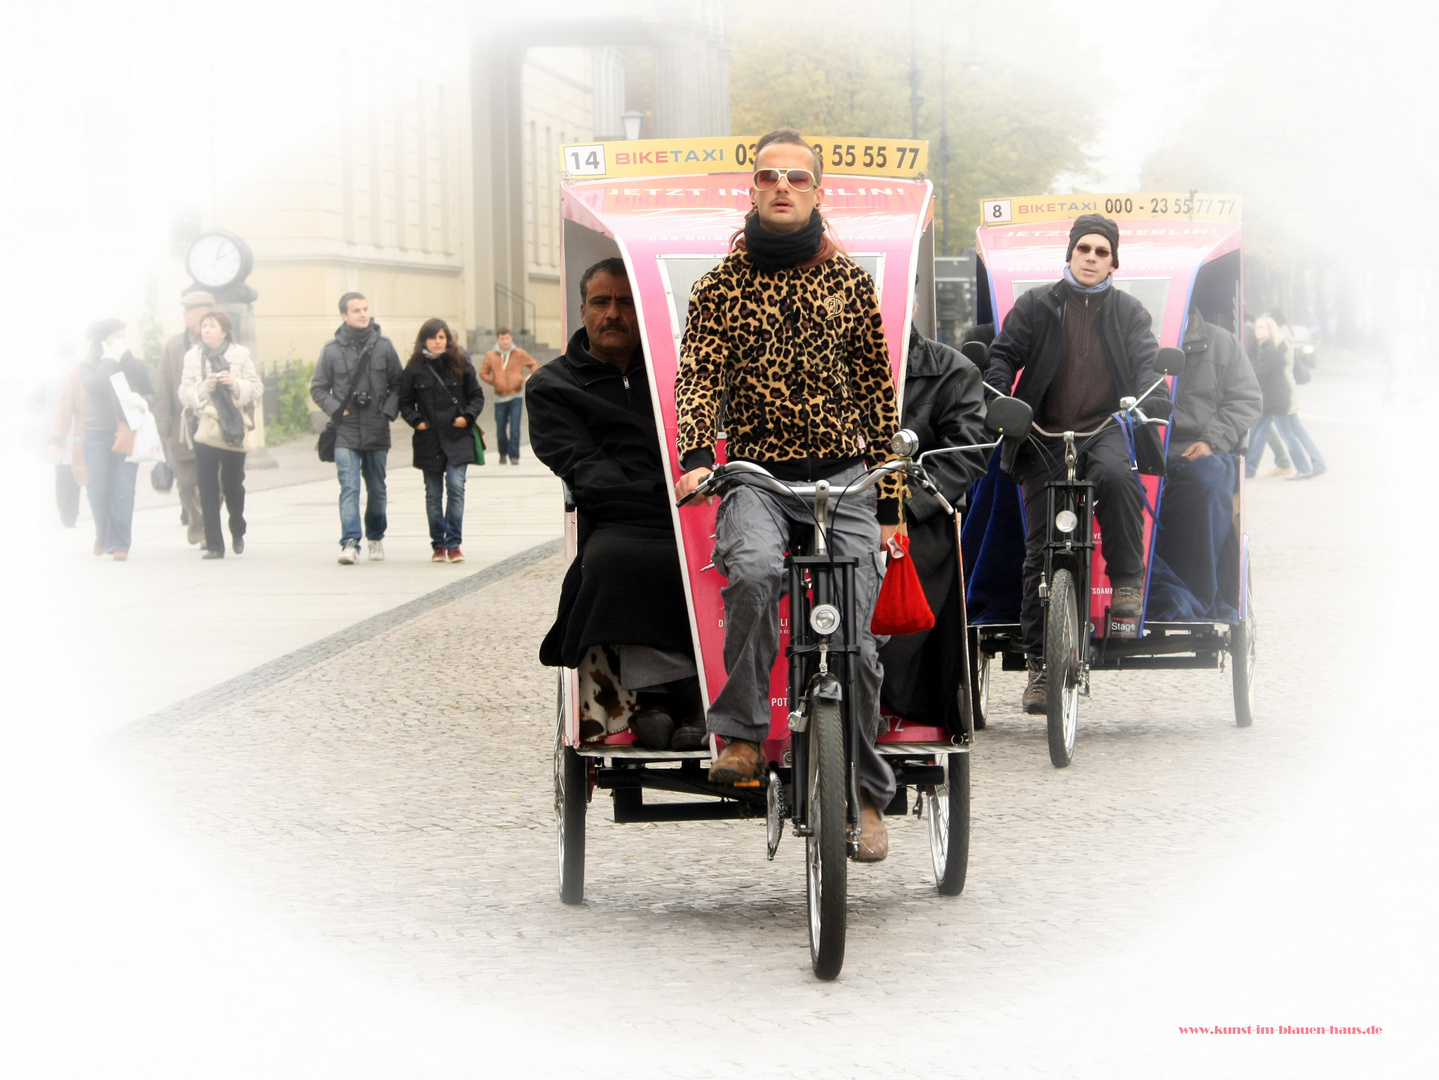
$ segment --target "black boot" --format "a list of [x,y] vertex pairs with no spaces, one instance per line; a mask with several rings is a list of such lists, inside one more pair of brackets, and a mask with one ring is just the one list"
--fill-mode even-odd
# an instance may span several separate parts
[[678,751],[689,751],[704,750],[708,748],[708,734],[705,723],[705,711],[698,676],[692,677],[669,684],[672,714],[678,718],[679,723],[671,742],[671,749]]

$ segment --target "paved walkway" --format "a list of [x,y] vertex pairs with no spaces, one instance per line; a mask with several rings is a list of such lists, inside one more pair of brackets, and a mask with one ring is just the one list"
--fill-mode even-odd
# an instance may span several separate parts
[[[338,483],[332,466],[318,461],[308,436],[273,450],[280,467],[248,473],[246,552],[207,562],[187,543],[175,493],[155,494],[142,472],[130,560],[122,564],[90,555],[93,533],[87,506],[76,530],[61,529],[41,494],[35,513],[50,544],[45,572],[64,609],[86,613],[74,632],[92,662],[86,666],[84,691],[93,696],[92,729],[103,730],[127,723],[558,536],[562,530],[559,482],[530,455],[519,465],[471,467],[467,484],[464,564],[431,564],[422,474],[410,466],[410,445],[398,425],[388,468],[389,520],[384,562],[339,566]],[[496,636],[506,633],[502,614],[492,626]]]

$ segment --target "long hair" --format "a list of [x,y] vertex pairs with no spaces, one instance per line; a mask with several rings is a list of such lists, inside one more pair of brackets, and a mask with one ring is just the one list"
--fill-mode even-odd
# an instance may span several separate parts
[[1282,327],[1270,313],[1262,313],[1255,318],[1256,326],[1262,322],[1266,325],[1270,340],[1282,351],[1290,339],[1287,327]]
[[425,363],[424,351],[427,341],[435,337],[443,330],[446,340],[446,349],[440,356],[448,361],[452,377],[462,380],[468,362],[464,353],[460,348],[454,334],[443,319],[437,317],[430,319],[423,323],[418,332],[408,366],[412,366]]

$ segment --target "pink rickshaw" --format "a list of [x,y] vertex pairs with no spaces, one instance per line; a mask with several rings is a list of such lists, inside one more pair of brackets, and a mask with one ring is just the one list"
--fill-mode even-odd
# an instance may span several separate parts
[[[1045,612],[1045,662],[1049,677],[1046,716],[1051,763],[1056,767],[1069,766],[1074,754],[1080,696],[1088,696],[1093,669],[1230,669],[1236,724],[1245,728],[1252,723],[1252,685],[1256,656],[1256,625],[1245,520],[1242,456],[1232,462],[1233,514],[1221,543],[1215,545],[1218,597],[1203,604],[1193,603],[1156,555],[1156,525],[1177,531],[1196,527],[1166,512],[1164,479],[1135,471],[1145,495],[1146,608],[1137,625],[1123,625],[1110,616],[1111,589],[1102,554],[1091,486],[1073,476],[1074,439],[1091,433],[1064,433],[1071,464],[1068,480],[1052,484],[1045,569],[1039,589]],[[1183,375],[1185,333],[1192,313],[1235,335],[1243,334],[1242,235],[1238,198],[1191,193],[1026,196],[984,200],[976,250],[977,323],[1000,327],[1016,300],[1028,290],[1052,285],[1060,277],[1071,224],[1080,214],[1099,213],[1118,221],[1124,257],[1113,284],[1141,301],[1150,314],[1171,390]],[[1019,618],[1024,529],[1018,486],[998,470],[996,459],[972,496],[963,539],[969,594],[971,686],[976,727],[987,723],[991,666],[998,661],[1006,671],[1026,668]],[[1148,419],[1135,410],[1106,422],[1143,424]],[[972,356],[983,364],[985,347],[969,345]],[[1167,450],[1167,424],[1159,426]]]
[[[766,821],[766,854],[772,859],[787,824],[805,842],[811,963],[818,978],[833,979],[842,967],[846,929],[847,865],[858,839],[858,795],[848,748],[854,739],[848,650],[856,650],[851,569],[823,550],[823,527],[789,553],[789,593],[781,608],[781,651],[772,673],[772,712],[763,779],[750,786],[713,784],[707,777],[716,739],[703,750],[663,751],[641,748],[627,730],[588,742],[580,740],[577,672],[560,669],[554,766],[561,900],[578,904],[584,896],[586,814],[595,808],[597,791],[609,793],[616,822],[678,821],[752,817]],[[736,138],[610,143],[564,148],[562,282],[566,313],[576,306],[580,274],[602,258],[622,257],[633,289],[668,484],[678,475],[674,381],[691,288],[725,255],[749,205],[753,140]],[[892,140],[816,139],[827,164],[825,214],[841,245],[876,281],[897,386],[902,386],[911,312],[918,293],[918,326],[933,328],[932,186],[923,176],[925,144]],[[879,745],[900,785],[890,814],[911,812],[927,821],[938,892],[955,896],[964,886],[968,858],[970,694],[962,689],[963,730],[951,731],[885,715]],[[694,506],[673,513],[697,666],[704,702],[713,701],[724,681],[722,576],[711,564],[715,509]],[[841,491],[820,485],[788,485],[785,494],[805,500],[820,522]],[[885,467],[925,484],[923,469],[901,432],[894,446],[903,456]],[[573,559],[578,532],[575,508],[566,506],[566,552]],[[727,469],[721,440],[713,490],[722,491]],[[876,469],[858,483],[869,485],[881,476]]]

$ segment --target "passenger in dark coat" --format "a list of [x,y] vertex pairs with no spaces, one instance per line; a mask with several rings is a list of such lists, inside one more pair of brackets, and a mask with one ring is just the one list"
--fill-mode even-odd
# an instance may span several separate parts
[[414,467],[423,471],[433,562],[464,562],[461,548],[467,465],[477,462],[473,433],[485,398],[473,364],[457,342],[445,321],[434,317],[420,327],[411,357],[400,378],[399,414],[414,430],[412,441]]
[[[547,665],[581,668],[582,691],[597,649],[607,648],[620,670],[612,672],[625,690],[637,693],[639,710],[628,722],[644,745],[692,749],[706,744],[691,633],[658,431],[630,286],[621,260],[606,260],[587,271],[581,283],[583,326],[572,335],[566,354],[541,367],[525,384],[531,446],[537,457],[566,483],[577,511],[578,551],[565,576],[556,620],[540,647],[540,660]],[[647,697],[644,690],[669,698]]]
[[[881,698],[885,707],[911,723],[936,725],[958,735],[962,727],[958,704],[964,624],[960,583],[957,524],[931,495],[912,484],[903,510],[910,542],[909,552],[936,621],[931,630],[891,638],[878,652],[884,669]],[[986,410],[981,373],[972,362],[952,347],[927,339],[912,329],[904,385],[902,425],[919,436],[919,452],[986,442],[984,419]],[[953,507],[963,509],[967,489],[986,472],[987,455],[979,451],[930,458],[925,470]]]
[[1232,522],[1238,463],[1235,455],[1243,453],[1250,429],[1263,413],[1261,386],[1237,337],[1222,327],[1205,322],[1199,309],[1190,308],[1184,340],[1185,366],[1174,385],[1174,412],[1169,438],[1167,473],[1162,495],[1147,617],[1152,620],[1187,619],[1231,620],[1237,617],[1238,545]]

